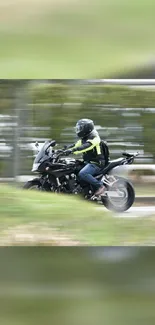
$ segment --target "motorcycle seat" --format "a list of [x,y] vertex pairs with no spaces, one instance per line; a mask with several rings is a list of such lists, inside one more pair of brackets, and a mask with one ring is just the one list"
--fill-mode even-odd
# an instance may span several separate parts
[[124,160],[124,158],[119,158],[111,161],[109,161],[108,165],[104,168],[103,172],[103,176],[105,174],[115,167],[122,165],[122,164]]
[[108,162],[108,163],[105,168],[104,167],[102,174],[101,172],[95,177],[98,179],[100,178],[108,172],[115,167],[119,166],[120,164],[121,166],[124,160],[124,158],[119,158],[114,160]]

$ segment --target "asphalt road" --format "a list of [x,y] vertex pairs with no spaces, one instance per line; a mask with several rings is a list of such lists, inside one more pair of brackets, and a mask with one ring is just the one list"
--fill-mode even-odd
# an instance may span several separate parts
[[[149,217],[153,215],[155,216],[155,206],[153,206],[149,205],[151,206],[134,207],[132,207],[127,211],[123,213],[115,213],[112,215],[116,218],[134,218],[145,217]],[[107,209],[103,207],[99,207],[98,209],[104,209],[104,211],[108,211]]]

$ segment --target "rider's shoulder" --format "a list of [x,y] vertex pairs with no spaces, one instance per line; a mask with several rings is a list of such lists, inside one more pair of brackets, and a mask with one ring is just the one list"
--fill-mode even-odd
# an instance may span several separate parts
[[95,130],[94,130],[90,133],[89,138],[89,139],[100,138],[99,133]]

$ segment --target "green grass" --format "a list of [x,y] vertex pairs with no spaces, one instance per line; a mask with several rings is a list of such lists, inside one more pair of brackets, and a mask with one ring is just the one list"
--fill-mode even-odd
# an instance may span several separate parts
[[87,78],[95,76],[106,77],[112,74],[135,67],[151,57],[155,48],[154,41],[154,36],[155,22],[154,18],[155,4],[152,0],[145,1],[111,0],[105,0],[87,1],[73,1],[73,5],[70,0],[63,5],[53,6],[54,0],[47,6],[42,4],[42,12],[37,12],[37,6],[36,13],[30,16],[23,12],[20,18],[17,14],[17,6],[15,12],[11,16],[12,8],[8,7],[3,19],[0,24],[0,42],[1,46],[0,55],[0,74],[1,78]]
[[[92,298],[82,298],[82,294],[81,292],[80,298],[70,298],[67,296],[64,298],[60,297],[48,298],[48,295],[43,297],[41,295],[36,295],[35,299],[31,297],[31,292],[28,296],[16,298],[16,296],[2,299],[1,304],[2,308],[0,320],[7,325],[24,325],[28,323],[33,325],[35,324],[40,325],[43,323],[50,325],[52,319],[52,323],[68,325],[73,324],[78,325],[80,323],[88,325],[100,324],[102,320],[108,325],[114,323],[117,325],[130,324],[137,325],[141,324],[144,325],[146,320],[149,320],[150,325],[154,324],[154,295],[150,296],[142,293],[137,295],[135,294],[129,295],[125,293],[103,298],[101,291],[97,292],[98,296],[96,297],[94,286],[92,286]],[[82,283],[80,290],[82,291]],[[9,314],[7,311],[9,306]],[[132,313],[130,312],[132,307]],[[75,295],[76,297],[76,290]]]
[[155,219],[151,216],[147,218],[130,219],[114,218],[112,213],[98,208],[92,204],[70,196],[42,193],[30,191],[24,191],[6,186],[0,186],[0,245],[12,244],[32,244],[37,245],[41,244],[56,245],[112,245],[137,245],[154,242],[154,233]]
[[99,325],[102,323],[108,325],[132,325],[154,325],[155,321],[154,304],[155,306],[155,288],[154,284],[155,274],[155,268],[154,249],[148,248],[131,249],[111,248],[107,249],[103,247],[96,249],[90,248],[86,249],[82,248],[22,247],[7,247],[0,250],[1,269],[0,276],[0,318],[1,324],[10,325],[40,325],[44,324],[49,325],[53,324],[64,325],[77,325],[81,324],[90,325]]

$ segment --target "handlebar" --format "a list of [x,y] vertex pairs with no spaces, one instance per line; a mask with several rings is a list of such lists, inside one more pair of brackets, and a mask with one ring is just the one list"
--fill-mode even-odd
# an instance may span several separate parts
[[62,149],[58,150],[58,154],[56,153],[54,158],[55,160],[55,162],[57,162],[60,156],[66,155],[65,154],[65,150],[60,150]]

